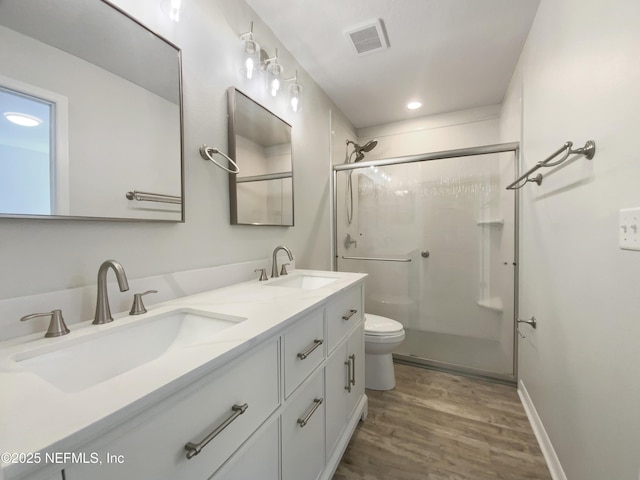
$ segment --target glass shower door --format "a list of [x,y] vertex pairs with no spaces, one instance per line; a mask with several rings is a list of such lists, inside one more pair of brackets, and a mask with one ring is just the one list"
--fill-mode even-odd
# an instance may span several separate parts
[[[514,177],[514,152],[507,152],[392,165],[336,172],[336,204],[337,270],[367,272],[365,312],[386,316],[402,322],[407,338],[395,353],[397,358],[504,379],[514,379],[514,304],[515,222],[514,193],[504,188]],[[346,186],[351,175],[351,197]]]

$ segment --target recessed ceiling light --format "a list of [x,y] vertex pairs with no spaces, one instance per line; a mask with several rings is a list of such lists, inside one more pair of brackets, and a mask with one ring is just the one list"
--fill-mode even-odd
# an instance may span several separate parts
[[411,110],[414,110],[420,108],[422,105],[422,103],[418,101],[412,101],[407,104],[407,108]]
[[4,112],[5,118],[11,122],[17,125],[28,127],[32,127],[40,125],[42,123],[42,119],[34,116],[22,113],[16,112]]

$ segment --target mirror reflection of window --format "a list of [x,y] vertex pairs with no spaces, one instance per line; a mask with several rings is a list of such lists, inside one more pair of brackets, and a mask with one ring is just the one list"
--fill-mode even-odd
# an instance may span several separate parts
[[55,211],[55,160],[52,150],[51,132],[56,130],[53,113],[53,105],[46,100],[0,86],[0,160],[0,211],[15,214],[25,214],[48,215]]

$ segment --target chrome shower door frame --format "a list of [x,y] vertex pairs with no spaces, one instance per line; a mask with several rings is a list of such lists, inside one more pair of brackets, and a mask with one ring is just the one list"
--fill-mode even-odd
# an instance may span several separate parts
[[[334,165],[332,167],[331,186],[333,201],[332,221],[333,237],[332,253],[333,257],[333,270],[338,271],[338,221],[337,174],[342,171],[352,171],[357,169],[414,163],[463,157],[512,152],[514,156],[514,165],[515,179],[520,176],[520,146],[519,142],[506,143],[489,145],[435,152],[354,163]],[[510,384],[516,384],[518,376],[518,343],[517,322],[519,306],[518,297],[519,285],[519,213],[520,207],[519,196],[519,190],[514,190],[514,305],[512,322],[513,326],[513,375],[507,375],[466,367],[410,356],[394,354],[394,359],[402,363],[412,364],[445,371],[450,371],[475,377],[488,379]]]

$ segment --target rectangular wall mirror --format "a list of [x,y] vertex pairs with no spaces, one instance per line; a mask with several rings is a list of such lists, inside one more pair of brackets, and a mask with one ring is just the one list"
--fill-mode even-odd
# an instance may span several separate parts
[[16,218],[65,218],[184,221],[183,194],[181,60],[180,50],[104,0],[0,0],[0,113],[0,216]]
[[294,226],[293,174],[291,128],[289,124],[232,86],[228,91],[228,110],[229,126],[228,131],[229,155],[238,165],[240,173],[230,174],[229,181],[231,216],[231,224],[253,225]]

